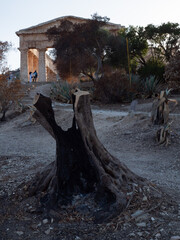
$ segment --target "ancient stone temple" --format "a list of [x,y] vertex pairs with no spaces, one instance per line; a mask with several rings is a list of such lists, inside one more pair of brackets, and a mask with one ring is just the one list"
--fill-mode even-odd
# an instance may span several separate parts
[[[47,50],[53,47],[53,42],[49,40],[46,34],[47,30],[55,26],[57,27],[60,26],[61,22],[65,20],[71,21],[73,23],[83,23],[90,19],[83,18],[71,16],[66,16],[58,18],[24,29],[19,30],[19,31],[15,33],[19,36],[20,43],[19,49],[21,54],[20,67],[20,75],[21,81],[27,82],[29,78],[29,72],[33,72],[36,70],[38,73],[38,81],[41,82],[50,81],[54,81],[58,78],[56,69],[53,63],[53,61],[47,53]],[[104,27],[112,32],[117,32],[122,26],[118,24],[109,23]]]

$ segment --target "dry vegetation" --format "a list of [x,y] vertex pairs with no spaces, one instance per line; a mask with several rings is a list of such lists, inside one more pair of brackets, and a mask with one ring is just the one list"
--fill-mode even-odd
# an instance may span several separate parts
[[17,104],[15,105],[17,105],[20,100],[24,95],[24,94],[20,80],[17,79],[9,80],[9,73],[7,72],[7,73],[3,74],[5,73],[0,74],[0,111],[2,114],[0,121],[4,121],[5,119],[5,115],[10,106]]

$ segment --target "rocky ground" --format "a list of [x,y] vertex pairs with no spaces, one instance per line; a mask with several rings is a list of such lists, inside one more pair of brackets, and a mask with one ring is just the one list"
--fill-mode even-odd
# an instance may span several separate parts
[[[96,224],[93,222],[92,211],[96,207],[92,195],[84,196],[80,195],[74,196],[73,204],[69,206],[63,206],[57,211],[51,210],[49,218],[46,214],[37,211],[37,206],[38,200],[36,197],[28,198],[22,198],[18,191],[18,186],[23,185],[34,176],[39,171],[55,159],[55,143],[53,138],[37,123],[32,122],[30,116],[30,110],[20,114],[16,114],[8,113],[8,120],[0,124],[0,239],[5,240],[15,239],[44,240],[101,240],[110,239],[114,240],[145,239],[160,239],[171,240],[180,239],[180,144],[180,109],[179,105],[170,117],[172,122],[171,129],[171,144],[166,147],[157,145],[155,138],[155,133],[159,127],[151,125],[150,115],[152,100],[142,100],[132,109],[130,104],[118,105],[93,105],[92,108],[94,122],[98,137],[111,154],[116,156],[119,160],[123,162],[134,172],[141,176],[146,178],[160,189],[156,193],[156,201],[152,200],[148,194],[148,188],[145,193],[142,188],[143,202],[138,202],[138,193],[134,192],[135,200],[131,202],[129,208],[117,218],[107,224]],[[65,129],[71,126],[72,116],[72,105],[53,103],[53,106],[57,122]],[[24,104],[30,104],[35,92],[41,92],[47,95],[50,94],[48,90],[50,85],[46,86],[40,86],[30,91],[28,98],[24,99]]]

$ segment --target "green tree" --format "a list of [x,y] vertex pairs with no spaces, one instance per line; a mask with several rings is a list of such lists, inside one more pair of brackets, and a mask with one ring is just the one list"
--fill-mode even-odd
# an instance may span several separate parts
[[132,62],[136,63],[136,65],[145,65],[146,63],[145,57],[148,51],[148,44],[147,40],[145,36],[144,28],[143,27],[139,27],[129,26],[129,27],[120,32],[119,34],[129,41],[126,43],[128,43],[130,58]]
[[85,23],[79,24],[74,24],[68,21],[64,21],[59,28],[54,27],[48,30],[47,34],[49,38],[54,40],[54,47],[55,49],[54,54],[56,59],[55,62],[60,75],[62,78],[66,78],[71,75],[77,76],[81,73],[87,76],[94,81],[102,77],[103,73],[103,64],[110,64],[115,67],[119,66],[123,64],[121,57],[123,53],[122,49],[124,49],[123,45],[125,46],[124,42],[121,36],[117,37],[112,34],[103,28],[109,20],[107,17],[101,17],[94,13],[91,20],[89,20]]
[[113,67],[116,68],[124,69],[128,70],[128,65],[127,52],[126,41],[125,37],[118,33],[119,34],[115,35],[110,34],[108,38],[106,51],[106,55],[104,63],[108,64],[108,65]]
[[105,56],[104,51],[106,37],[108,33],[100,28],[103,24],[106,25],[106,19],[103,21],[95,18],[95,19],[87,21],[86,23],[80,24],[74,24],[67,20],[63,21],[59,28],[54,27],[48,30],[48,34],[49,38],[54,40],[54,44],[57,68],[59,72],[61,77],[65,78],[71,75],[77,76],[79,73],[83,73],[89,77],[93,80],[97,78],[102,71],[102,62]]
[[170,58],[174,56],[176,52],[180,49],[180,41],[179,43],[180,35],[180,27],[178,23],[173,23],[167,22],[169,23],[164,23],[159,26],[157,26],[150,24],[145,27],[138,27],[130,26],[120,33],[123,36],[128,39],[129,46],[129,50],[131,61],[135,61],[139,65],[146,65],[147,61],[155,62],[159,63],[160,61],[165,62],[169,62]]
[[180,27],[178,23],[173,23],[169,22],[167,23],[163,23],[159,26],[156,26],[152,24],[149,24],[145,29],[145,33],[147,41],[148,39],[149,45],[153,51],[153,53],[154,55],[163,57],[163,60],[167,62],[169,62],[170,58],[174,56],[176,52],[180,49],[180,41],[179,43],[180,35]]
[[11,44],[6,41],[5,42],[1,41],[0,42],[0,73],[2,71],[5,66],[5,61],[4,63],[5,59],[5,55],[11,46]]

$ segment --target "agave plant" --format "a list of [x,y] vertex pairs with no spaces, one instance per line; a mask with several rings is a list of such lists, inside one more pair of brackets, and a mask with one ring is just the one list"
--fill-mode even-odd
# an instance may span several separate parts
[[53,98],[55,100],[60,101],[66,103],[70,103],[71,101],[72,90],[76,87],[77,87],[77,84],[71,84],[66,81],[58,81],[58,82],[53,84],[51,88],[51,92],[50,94],[51,98]]
[[150,76],[152,77],[146,78],[143,82],[143,87],[145,95],[148,95],[146,96],[151,97],[156,94],[160,91],[162,90],[163,86],[163,85],[160,81],[155,78],[155,76]]

